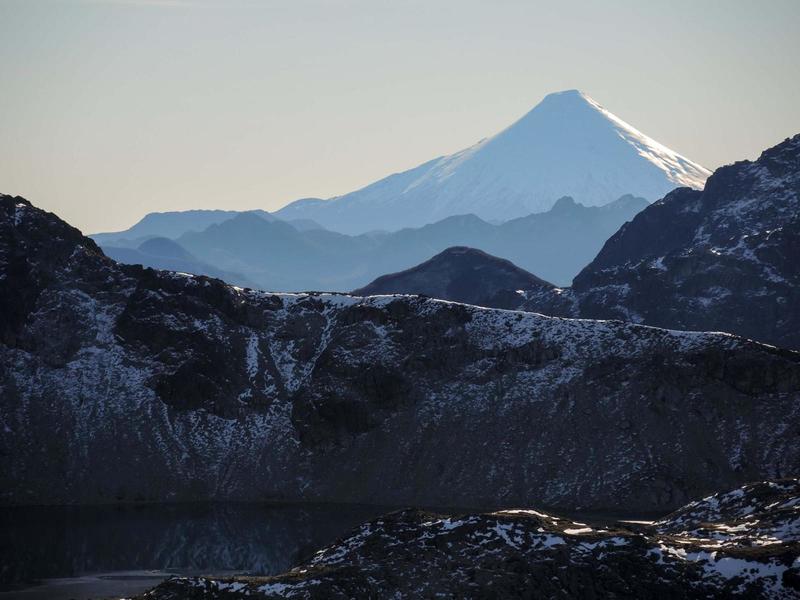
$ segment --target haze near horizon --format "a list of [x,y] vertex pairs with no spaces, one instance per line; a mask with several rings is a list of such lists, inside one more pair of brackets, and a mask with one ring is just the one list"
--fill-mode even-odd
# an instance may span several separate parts
[[0,2],[0,83],[6,91],[4,111],[0,111],[0,192],[23,195],[88,232],[125,229],[148,212],[200,208],[275,210],[300,197],[342,195],[383,177],[469,146],[511,124],[551,92],[577,87],[651,137],[709,169],[743,158],[755,158],[760,150],[800,130],[800,82],[793,76],[800,47],[795,31],[800,5],[787,1],[770,2],[770,10],[745,2],[670,3],[669,7],[622,1],[600,5],[573,1],[554,7],[541,3],[504,2],[490,6],[475,2],[408,3],[324,2],[267,3],[159,0],[33,1]]

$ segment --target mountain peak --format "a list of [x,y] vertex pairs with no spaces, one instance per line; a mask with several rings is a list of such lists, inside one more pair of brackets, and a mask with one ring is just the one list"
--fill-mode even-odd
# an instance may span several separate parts
[[381,276],[366,286],[350,293],[363,296],[391,294],[419,294],[459,302],[484,306],[499,306],[512,309],[522,296],[518,290],[542,292],[551,290],[554,286],[505,259],[487,253],[479,249],[463,246],[454,246],[446,249],[421,264],[406,270]]
[[593,102],[590,97],[580,90],[576,89],[570,89],[557,92],[553,92],[548,94],[541,100],[540,105],[546,103],[550,104],[555,103],[572,103],[578,101],[589,102]]
[[569,89],[556,92],[552,92],[546,95],[545,98],[556,97],[563,97],[578,96],[585,97],[585,93],[578,89]]
[[146,240],[138,246],[138,250],[143,253],[155,256],[181,259],[186,260],[190,260],[194,258],[187,250],[174,240],[164,237],[154,237]]
[[559,115],[570,115],[566,118],[576,118],[575,113],[593,114],[600,116],[604,111],[601,105],[579,89],[572,89],[548,94],[521,118],[511,125],[510,129],[521,123],[527,122],[532,115],[539,115],[546,114],[548,119],[559,118]]
[[310,218],[335,231],[354,233],[378,229],[393,230],[424,225],[455,215],[471,213],[486,221],[504,221],[549,210],[560,197],[569,196],[584,206],[602,206],[628,193],[654,202],[676,187],[702,188],[710,171],[654,140],[618,117],[580,90],[571,89],[549,94],[531,110],[504,130],[459,152],[423,163],[413,169],[395,174],[354,192],[315,204],[297,202],[277,211],[280,218]]
[[[550,201],[551,205],[560,196],[571,196],[586,206],[606,204],[625,194],[640,196],[653,201],[676,187],[702,189],[711,172],[651,138],[611,112],[580,90],[573,89],[549,94],[531,110],[513,124],[490,139],[485,145],[499,147],[513,156],[508,158],[509,163],[519,155],[537,163],[529,166],[525,175],[535,174],[541,181],[548,181],[551,194],[559,184],[561,193]],[[610,176],[620,192],[602,203],[595,200],[602,188],[608,188]]]
[[550,212],[567,212],[573,209],[578,205],[572,197],[568,196],[563,196],[558,199],[550,210]]

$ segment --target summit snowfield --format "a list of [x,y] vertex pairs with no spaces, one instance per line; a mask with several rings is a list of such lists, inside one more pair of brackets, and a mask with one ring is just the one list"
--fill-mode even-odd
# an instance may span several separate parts
[[606,204],[628,193],[654,201],[677,187],[702,189],[710,171],[650,138],[607,110],[578,89],[549,94],[533,109],[506,129],[464,150],[429,161],[411,170],[391,175],[354,192],[327,200],[305,199],[293,202],[275,213],[282,219],[310,218],[335,231],[354,234],[372,230],[393,230],[424,225],[454,215],[472,213],[487,221],[502,221],[548,210],[561,196],[570,196],[587,207]]

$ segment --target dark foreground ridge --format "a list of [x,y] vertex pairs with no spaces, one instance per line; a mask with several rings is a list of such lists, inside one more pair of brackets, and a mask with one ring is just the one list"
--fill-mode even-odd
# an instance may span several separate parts
[[723,334],[676,332],[623,323],[562,319],[410,297],[362,298],[331,294],[271,294],[228,286],[217,280],[116,264],[80,232],[21,198],[2,196],[0,200],[0,475],[0,501],[6,504],[114,502],[213,499],[358,502],[423,506],[551,506],[567,509],[670,510],[706,493],[766,477],[783,477],[800,473],[800,355]]
[[287,573],[275,577],[203,578],[178,578],[164,582],[140,600],[271,598],[447,597],[470,598],[670,598],[699,599],[746,598],[781,599],[800,598],[800,481],[789,479],[754,484],[694,502],[656,523],[626,523],[584,524],[532,510],[512,510],[456,516],[409,510],[390,514],[367,523],[342,540],[322,550]]

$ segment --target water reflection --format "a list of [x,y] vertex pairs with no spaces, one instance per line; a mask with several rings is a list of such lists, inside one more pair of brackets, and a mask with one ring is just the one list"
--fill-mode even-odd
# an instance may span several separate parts
[[209,571],[245,571],[255,574],[274,574],[285,570],[323,546],[336,540],[364,521],[385,513],[388,509],[371,506],[333,505],[184,504],[171,505],[7,508],[0,511],[0,585],[5,587],[46,578],[71,577],[86,573],[129,570],[166,569]]

